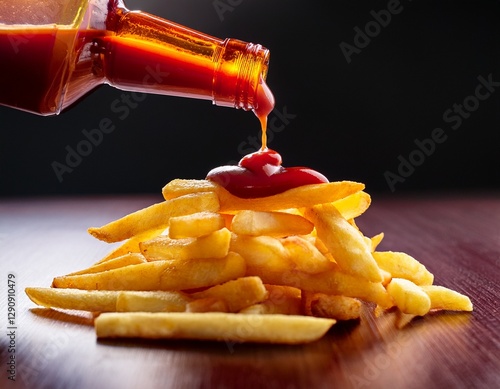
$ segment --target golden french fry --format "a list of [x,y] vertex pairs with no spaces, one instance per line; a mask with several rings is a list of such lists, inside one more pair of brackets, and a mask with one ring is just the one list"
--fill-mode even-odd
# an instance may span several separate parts
[[288,190],[282,193],[266,197],[246,199],[235,196],[230,193],[223,187],[207,180],[173,180],[163,187],[162,193],[165,199],[167,200],[190,193],[211,192],[217,193],[219,197],[221,206],[221,212],[225,212],[243,210],[266,211],[284,210],[290,208],[299,208],[312,207],[313,205],[332,202],[341,199],[364,189],[364,184],[350,181],[343,181],[309,185],[302,186]]
[[338,320],[352,320],[360,318],[362,303],[357,299],[340,295],[329,295],[322,293],[318,293],[304,292],[304,308],[307,314],[318,317],[332,318]]
[[95,321],[96,334],[100,338],[118,337],[123,338],[137,337],[159,339],[192,339],[226,341],[292,344],[298,344],[312,342],[322,337],[336,321],[336,320],[294,315],[245,315],[230,313],[211,312],[207,313],[103,313]]
[[385,286],[387,286],[392,279],[392,274],[387,271],[380,269],[380,272],[383,279],[382,280],[382,284]]
[[182,196],[189,194],[205,192],[215,192],[219,189],[219,185],[207,180],[183,179],[174,179],[165,185],[162,189],[162,193],[165,200],[170,200],[170,199]]
[[173,239],[187,238],[191,237],[195,238],[210,234],[225,227],[226,223],[225,219],[221,214],[214,212],[199,212],[194,214],[172,217],[169,222],[169,237]]
[[48,308],[52,308],[72,310],[79,310],[93,312],[124,312],[133,311],[156,312],[180,312],[184,311],[187,303],[192,300],[185,294],[178,292],[156,291],[141,292],[139,291],[117,290],[88,290],[57,288],[26,288],[26,293],[31,300],[37,304]]
[[227,312],[231,312],[235,313],[251,305],[264,301],[268,294],[267,290],[259,277],[243,277],[220,284],[203,291],[194,293],[190,295],[192,298],[199,299],[214,298],[223,301],[227,308]]
[[146,258],[142,254],[138,253],[129,253],[121,256],[113,258],[108,260],[94,265],[88,268],[68,274],[68,276],[84,274],[92,273],[96,273],[104,271],[118,268],[122,267],[146,262]]
[[450,310],[455,311],[472,311],[473,307],[472,303],[469,297],[462,294],[458,292],[442,286],[432,285],[421,285],[420,288],[429,296],[431,303],[430,309]]
[[152,239],[157,236],[161,235],[165,230],[164,228],[149,230],[131,237],[114,249],[99,261],[94,264],[97,265],[112,259],[131,253],[140,253],[139,243],[145,241]]
[[279,304],[284,301],[291,299],[301,299],[302,291],[297,288],[289,286],[279,285],[265,284],[265,287],[268,292],[267,300],[271,301],[275,304]]
[[398,310],[395,320],[395,326],[397,329],[401,329],[408,325],[414,318],[418,316],[419,315],[404,313]]
[[335,201],[364,189],[364,184],[348,181],[341,181],[339,182],[334,182],[301,186],[272,196],[256,198],[245,199],[237,197],[231,194],[225,189],[221,187],[217,187],[217,193],[219,197],[221,208],[221,212],[244,210],[265,211],[270,211],[283,210],[291,208],[307,208],[317,204],[327,203]]
[[383,232],[376,235],[371,238],[369,238],[370,240],[371,249],[372,253],[375,252],[378,246],[382,241],[384,237],[384,233]]
[[73,289],[63,289],[30,287],[25,289],[26,293],[31,300],[38,305],[49,308],[67,309],[74,310],[79,310],[93,312],[112,312],[116,310],[116,302],[119,292],[115,291],[92,291]]
[[208,235],[197,238],[172,239],[167,236],[160,236],[148,241],[140,243],[141,252],[146,257],[148,261],[177,259],[175,260],[184,260],[196,258],[200,259],[205,258],[221,258],[228,255],[231,239],[231,232],[225,227]]
[[331,261],[317,249],[315,245],[305,238],[298,236],[290,236],[281,240],[282,244],[285,249],[287,257],[295,269],[312,274],[323,272],[329,270],[336,269],[337,265]]
[[322,254],[326,256],[329,252],[328,249],[322,240],[318,238],[315,230],[313,230],[313,231],[309,236],[305,237],[310,240],[314,245]]
[[263,302],[264,303],[260,303],[249,306],[245,308],[238,312],[240,314],[249,314],[260,315],[272,313],[284,314],[286,313],[278,312],[270,312],[270,308]]
[[341,214],[346,220],[353,219],[359,216],[365,212],[369,207],[371,203],[371,198],[369,194],[363,191],[359,191],[348,196],[338,200],[334,201],[333,204]]
[[428,271],[425,266],[408,254],[401,252],[384,251],[382,252],[373,252],[373,256],[380,268],[390,273],[394,277],[407,279],[418,285],[432,285],[434,278],[433,274]]
[[248,275],[259,275],[254,273],[255,269],[262,268],[278,272],[287,271],[291,265],[287,257],[287,253],[279,239],[267,236],[260,236],[256,237],[243,235],[233,235],[230,246],[230,250],[239,253],[244,259],[246,263],[248,271]]
[[361,232],[355,220],[356,219],[346,219],[349,224],[356,230],[361,234]]
[[397,307],[404,313],[422,316],[429,312],[431,305],[431,301],[429,297],[419,286],[408,280],[401,278],[393,278],[387,286],[387,290],[389,294],[393,299]]
[[302,292],[301,290],[293,287],[277,285],[272,285],[266,284],[265,286],[268,292],[268,298],[261,303],[252,305],[240,311],[240,313],[249,314],[275,314],[298,315],[302,314],[301,296]]
[[322,240],[337,263],[343,270],[357,276],[365,278],[373,282],[381,282],[382,278],[379,268],[362,234],[349,224],[332,204],[322,204],[307,210],[305,216],[314,223],[318,236]]
[[164,291],[118,291],[118,296],[116,302],[116,312],[184,312],[187,304],[193,300],[185,294],[180,292]]
[[144,291],[153,290],[166,290],[171,291],[192,289],[216,285],[245,275],[246,269],[245,261],[239,254],[230,252],[226,257],[222,258],[158,261],[149,262],[106,271],[105,272],[72,276],[54,277],[53,286],[59,288],[71,288],[91,290],[140,290]]
[[278,237],[283,237],[293,235],[305,235],[310,233],[313,229],[313,224],[301,216],[283,212],[260,211],[242,210],[237,213],[232,220],[231,229],[234,233],[244,235],[259,236],[264,235]]
[[219,210],[219,203],[217,195],[211,192],[200,192],[202,193],[189,194],[166,201],[152,205],[148,207],[125,216],[101,227],[92,227],[88,229],[89,233],[98,239],[108,242],[108,243],[121,241],[146,231],[156,229],[168,227],[169,219],[174,216],[179,216],[203,211],[216,212]]
[[302,315],[300,300],[294,300],[290,299],[285,302],[281,304],[275,304],[271,301],[267,300],[261,303],[255,304],[248,307],[238,312],[241,314],[256,314],[263,315],[272,314],[295,315]]
[[394,305],[391,298],[382,284],[368,281],[366,278],[362,278],[337,270],[333,270],[315,274],[310,274],[303,272],[291,270],[281,271],[275,271],[272,266],[268,267],[262,265],[259,267],[247,267],[247,275],[252,275],[259,276],[265,284],[291,286],[303,290],[357,298],[369,302],[373,302],[384,308],[389,308]]
[[229,312],[227,305],[225,301],[221,299],[212,297],[205,298],[197,299],[192,301],[186,305],[186,312],[198,313],[209,312]]

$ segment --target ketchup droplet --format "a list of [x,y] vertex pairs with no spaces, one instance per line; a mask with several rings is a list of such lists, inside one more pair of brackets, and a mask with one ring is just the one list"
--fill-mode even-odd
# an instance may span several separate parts
[[263,150],[267,148],[267,120],[268,116],[272,111],[274,109],[275,101],[274,97],[270,89],[262,78],[259,80],[259,84],[257,88],[256,99],[256,107],[253,111],[259,120],[261,124],[262,134],[262,145],[261,149]]

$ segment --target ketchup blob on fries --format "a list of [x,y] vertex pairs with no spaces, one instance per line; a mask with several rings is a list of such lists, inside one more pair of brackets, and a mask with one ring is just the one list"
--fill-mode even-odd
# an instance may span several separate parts
[[282,157],[275,151],[267,148],[266,130],[267,126],[267,118],[274,108],[274,96],[265,82],[261,79],[257,92],[257,108],[253,110],[261,123],[262,133],[262,146],[260,150],[243,157],[237,166],[221,166],[210,171],[206,178],[222,186],[234,195],[243,198],[253,198],[271,196],[299,186],[311,184],[327,183],[328,179],[320,173],[309,168],[301,167],[286,168],[282,166]]
[[207,179],[224,187],[233,195],[243,198],[249,198],[264,197],[274,195],[296,187],[311,184],[327,183],[328,179],[320,173],[306,167],[298,167],[286,168],[281,165],[282,160],[280,155],[275,151],[266,148],[245,156],[241,160],[237,166],[223,166],[215,168],[208,173]]

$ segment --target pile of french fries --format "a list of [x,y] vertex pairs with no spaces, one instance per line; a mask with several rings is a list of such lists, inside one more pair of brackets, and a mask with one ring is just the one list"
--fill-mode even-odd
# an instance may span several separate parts
[[361,183],[345,181],[303,186],[269,197],[246,199],[235,197],[222,187],[207,180],[177,180],[170,181],[162,190],[164,201],[125,216],[101,227],[88,229],[91,235],[107,243],[124,242],[88,269],[53,278],[52,287],[27,287],[26,294],[38,305],[55,309],[80,310],[98,313],[95,323],[97,337],[129,337],[215,340],[219,341],[300,344],[320,339],[337,321],[359,319],[363,305],[375,307],[378,311],[397,310],[411,317],[424,315],[433,310],[472,311],[472,304],[468,297],[445,287],[433,285],[433,276],[423,264],[404,252],[376,251],[384,233],[368,238],[357,227],[355,219],[367,210],[371,200]]

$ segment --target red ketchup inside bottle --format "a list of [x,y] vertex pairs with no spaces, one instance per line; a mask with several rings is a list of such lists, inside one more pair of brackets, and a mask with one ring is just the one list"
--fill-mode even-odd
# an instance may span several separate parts
[[282,158],[277,152],[267,148],[266,128],[268,116],[274,108],[274,98],[266,83],[262,79],[257,92],[257,103],[254,112],[260,121],[262,129],[262,146],[260,150],[243,157],[237,166],[223,166],[215,168],[208,173],[207,179],[222,186],[234,195],[243,198],[253,198],[271,196],[302,185],[327,183],[328,179],[320,173],[307,167],[296,167],[286,168],[282,166]]

